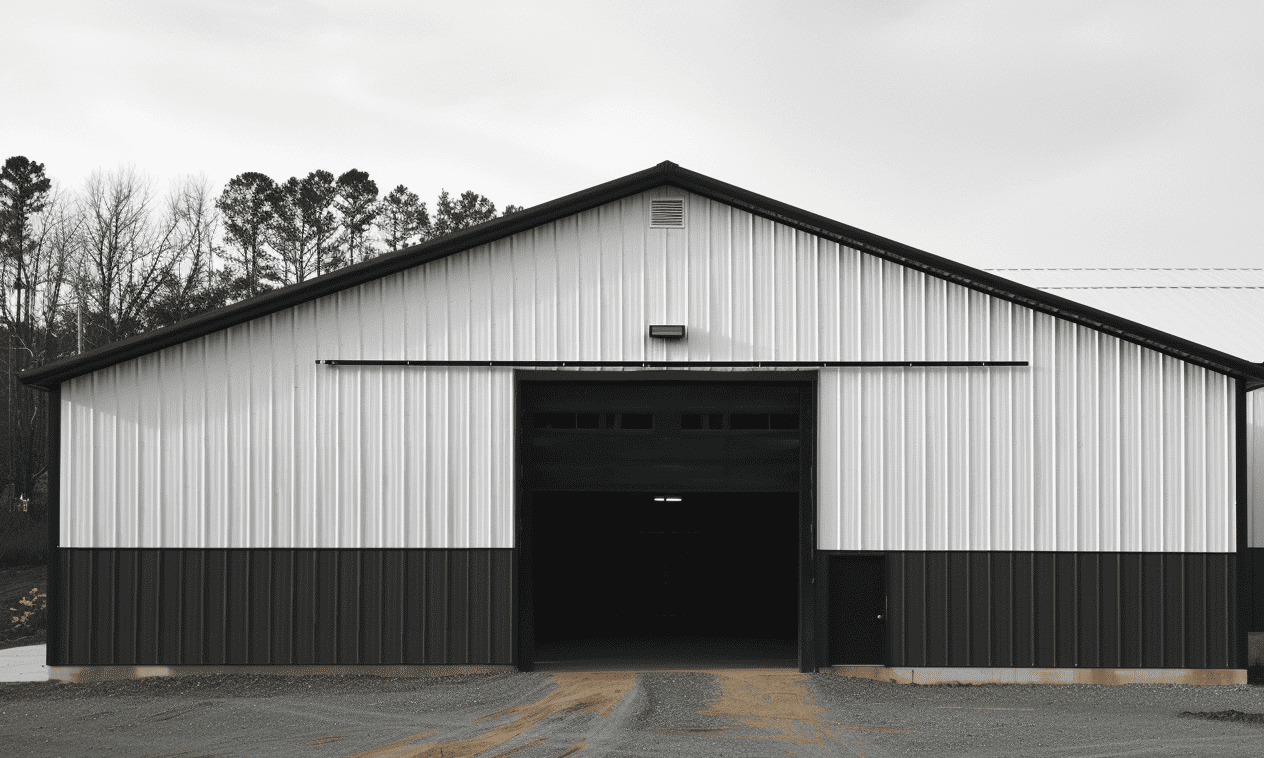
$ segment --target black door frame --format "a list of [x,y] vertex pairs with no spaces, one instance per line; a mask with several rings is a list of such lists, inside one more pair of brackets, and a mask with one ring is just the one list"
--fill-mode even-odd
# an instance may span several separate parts
[[532,496],[524,481],[521,452],[525,444],[526,430],[522,422],[521,385],[528,383],[562,384],[571,382],[658,383],[724,382],[755,384],[773,383],[802,385],[800,412],[801,445],[799,486],[798,649],[799,671],[808,673],[817,671],[818,655],[816,580],[817,566],[815,533],[816,517],[817,406],[819,375],[817,370],[772,371],[707,371],[669,370],[579,371],[515,370],[513,402],[514,424],[514,513],[513,588],[514,618],[513,661],[520,671],[534,671],[534,597],[532,585]]

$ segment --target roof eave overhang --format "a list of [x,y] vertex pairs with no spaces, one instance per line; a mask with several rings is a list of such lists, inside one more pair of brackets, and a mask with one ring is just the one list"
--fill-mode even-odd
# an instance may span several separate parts
[[444,257],[517,234],[537,226],[664,185],[674,186],[987,294],[1074,322],[1245,381],[1248,390],[1264,386],[1264,364],[1256,364],[1152,328],[878,236],[665,162],[654,167],[421,244],[406,248],[161,328],[20,373],[18,378],[27,385],[50,390],[65,381],[169,347]]

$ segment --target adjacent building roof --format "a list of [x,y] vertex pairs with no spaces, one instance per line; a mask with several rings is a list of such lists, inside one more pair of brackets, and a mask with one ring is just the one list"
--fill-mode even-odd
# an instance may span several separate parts
[[51,390],[62,382],[122,362],[484,244],[660,186],[672,186],[720,202],[952,282],[1131,341],[1163,353],[1245,380],[1249,389],[1264,385],[1264,366],[1212,347],[1132,320],[990,272],[966,266],[688,170],[669,162],[439,238],[394,252],[136,336],[22,372],[19,377],[25,384]]
[[1264,268],[1022,268],[1018,269],[988,269],[993,273],[1022,283],[1147,325],[1194,342],[1255,362],[1264,361]]

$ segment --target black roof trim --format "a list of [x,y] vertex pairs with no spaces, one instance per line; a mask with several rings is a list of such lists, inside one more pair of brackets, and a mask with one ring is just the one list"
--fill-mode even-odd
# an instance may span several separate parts
[[321,277],[263,294],[177,323],[21,372],[18,379],[31,386],[49,390],[61,382],[169,347],[505,237],[663,185],[671,185],[961,285],[1128,340],[1157,351],[1247,381],[1247,390],[1264,386],[1264,364],[1257,364],[1143,325],[902,244],[688,170],[668,161],[657,166],[457,232],[332,272]]

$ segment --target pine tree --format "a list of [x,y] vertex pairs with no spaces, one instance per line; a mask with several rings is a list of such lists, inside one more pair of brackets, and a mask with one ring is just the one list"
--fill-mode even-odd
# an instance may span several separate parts
[[310,173],[300,182],[299,207],[306,225],[312,231],[312,251],[314,259],[314,274],[318,276],[341,267],[347,263],[339,241],[340,223],[333,211],[338,192],[338,188],[333,174],[324,170],[317,170]]
[[468,190],[464,192],[454,202],[446,190],[442,190],[437,202],[434,226],[434,236],[440,236],[464,229],[494,218],[496,214],[495,204],[484,196]]
[[279,284],[286,285],[301,282],[314,275],[315,267],[313,258],[314,234],[307,224],[307,218],[302,209],[300,180],[294,176],[277,185],[269,196],[269,202],[274,214],[267,231],[267,240],[280,259]]
[[337,184],[338,197],[335,201],[335,207],[341,216],[343,232],[343,246],[346,251],[349,263],[355,263],[369,258],[376,254],[369,235],[370,228],[379,214],[378,187],[367,173],[353,168],[338,177]]
[[[16,297],[12,303],[5,297],[2,315],[8,336],[9,382],[6,428],[6,477],[21,495],[31,494],[38,464],[36,438],[43,423],[47,407],[46,400],[29,389],[14,386],[13,374],[31,366],[31,358],[43,357],[46,329],[42,329],[41,316],[50,304],[56,309],[56,292],[64,279],[64,265],[57,268],[57,282],[43,281],[48,265],[41,265],[41,260],[49,257],[41,235],[35,229],[35,218],[47,208],[52,182],[45,174],[44,165],[22,156],[14,156],[5,160],[0,175],[0,272],[6,290],[13,286]],[[42,301],[42,308],[33,307],[38,296]]]
[[431,225],[425,202],[420,201],[419,197],[402,184],[395,188],[381,201],[375,225],[386,246],[388,251],[399,250],[413,243],[415,238],[428,239],[431,235]]
[[223,216],[226,238],[237,254],[229,253],[225,256],[239,267],[241,274],[234,288],[245,296],[254,296],[271,288],[268,283],[278,281],[275,256],[267,249],[267,239],[275,218],[272,201],[277,185],[270,177],[256,172],[245,172],[229,181],[215,204]]
[[[44,165],[31,161],[23,156],[13,156],[6,160],[0,172],[0,243],[3,247],[3,275],[7,286],[15,280],[25,282],[28,247],[30,243],[32,217],[45,209],[52,181],[45,174]],[[24,309],[27,313],[10,312],[9,320],[24,324],[29,318],[29,305]],[[15,304],[4,303],[7,313]]]

